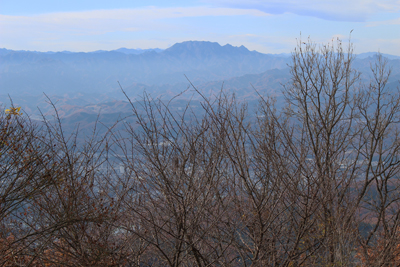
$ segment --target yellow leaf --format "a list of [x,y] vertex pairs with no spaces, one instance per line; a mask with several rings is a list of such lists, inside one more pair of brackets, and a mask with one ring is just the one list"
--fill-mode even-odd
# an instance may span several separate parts
[[10,107],[10,109],[6,109],[5,112],[6,114],[13,115],[22,115],[21,111],[20,113],[21,107],[17,107],[17,108]]

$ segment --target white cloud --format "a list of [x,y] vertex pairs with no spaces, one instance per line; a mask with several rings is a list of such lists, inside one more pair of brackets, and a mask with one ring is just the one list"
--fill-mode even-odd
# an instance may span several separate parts
[[400,12],[400,0],[334,0],[254,0],[203,0],[203,1],[217,6],[244,9],[255,9],[270,14],[294,13],[295,14],[316,17],[327,20],[350,21],[365,21],[373,15],[380,12]]
[[374,27],[388,25],[400,25],[400,18],[395,19],[382,21],[377,21],[371,22],[367,24],[367,27]]
[[[1,46],[17,49],[25,49],[22,47],[32,47],[32,45],[37,49],[42,50],[41,46],[50,49],[55,49],[63,43],[103,43],[107,42],[105,35],[112,36],[111,38],[125,34],[125,39],[132,38],[134,33],[164,32],[177,32],[190,26],[180,24],[176,19],[193,17],[228,16],[266,16],[266,14],[257,10],[243,10],[234,8],[192,7],[161,8],[153,7],[145,7],[147,8],[129,9],[99,10],[76,12],[67,12],[51,13],[27,16],[18,16],[0,15],[0,30]],[[135,36],[136,39],[147,38]],[[95,40],[90,36],[97,36]]]
[[[183,8],[163,8],[147,7],[149,8],[133,9],[98,10],[79,12],[66,12],[43,14],[31,16],[16,16],[0,15],[0,25],[19,28],[30,25],[45,26],[49,28],[55,28],[59,29],[65,27],[81,31],[96,29],[101,25],[103,31],[119,29],[123,24],[125,29],[147,29],[150,25],[165,19],[188,17],[215,16],[235,16],[239,15],[262,16],[267,15],[261,11],[253,10],[242,10],[234,8],[189,7]],[[0,33],[7,31],[3,28]]]
[[33,34],[39,38],[47,38],[51,33],[53,36],[62,35],[100,35],[114,32],[161,31],[175,26],[169,23],[168,19],[173,19],[189,17],[222,16],[238,16],[242,15],[257,16],[266,16],[266,14],[257,10],[244,10],[233,8],[192,7],[163,8],[148,7],[147,8],[133,9],[98,10],[78,12],[68,12],[52,13],[29,16],[18,16],[0,15],[0,35],[3,40],[12,38],[25,36],[34,38]]
[[370,52],[376,52],[378,51],[382,53],[386,53],[388,54],[400,56],[399,50],[400,44],[400,38],[394,39],[396,38],[390,39],[376,39],[371,42],[371,40],[362,38],[363,39],[358,40],[355,44],[357,51],[355,52],[359,53]]

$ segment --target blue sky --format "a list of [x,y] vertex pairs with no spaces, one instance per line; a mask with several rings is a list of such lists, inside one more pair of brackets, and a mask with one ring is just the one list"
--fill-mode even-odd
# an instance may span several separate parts
[[0,47],[17,50],[58,51],[68,50],[75,51],[113,50],[121,47],[134,48],[167,48],[175,43],[190,40],[201,40],[217,42],[223,45],[229,43],[236,46],[244,45],[251,50],[255,50],[265,53],[287,53],[292,51],[300,34],[305,40],[309,35],[314,42],[325,43],[338,36],[346,42],[352,29],[351,38],[357,53],[372,51],[400,55],[400,0],[262,0],[234,0],[136,1],[71,0],[67,1],[47,0],[0,0]]

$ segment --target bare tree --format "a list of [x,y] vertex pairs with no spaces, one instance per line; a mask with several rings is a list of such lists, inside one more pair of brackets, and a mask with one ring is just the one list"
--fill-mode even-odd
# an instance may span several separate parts
[[141,108],[145,112],[140,114],[138,106],[132,105],[140,129],[128,124],[127,129],[131,138],[127,139],[122,148],[125,154],[125,172],[130,174],[129,187],[130,191],[125,203],[130,221],[126,229],[148,245],[146,254],[147,264],[151,263],[162,266],[209,266],[231,260],[226,255],[226,249],[232,237],[228,234],[223,234],[224,230],[220,222],[228,217],[226,210],[231,196],[228,190],[227,177],[227,164],[224,155],[223,134],[211,119],[194,113],[188,105],[184,111],[175,114],[167,105],[146,97]]
[[20,253],[24,248],[23,241],[28,237],[37,233],[31,231],[24,221],[31,216],[30,211],[26,205],[26,202],[36,197],[44,192],[52,183],[50,174],[54,168],[51,150],[53,149],[48,143],[44,142],[46,134],[41,131],[40,125],[34,123],[25,115],[20,113],[20,108],[15,108],[11,107],[7,113],[0,111],[0,225],[0,237],[1,241],[0,252],[3,257],[0,257],[0,265],[4,264],[8,261],[13,261]]
[[365,162],[363,169],[364,194],[361,203],[360,220],[371,225],[371,229],[361,238],[362,254],[367,266],[391,266],[399,264],[399,215],[399,179],[400,163],[399,159],[400,145],[399,140],[400,96],[399,89],[387,88],[386,85],[391,72],[387,67],[387,61],[379,55],[376,63],[371,66],[372,72],[372,78],[367,90],[363,90],[358,107],[360,113],[362,129],[360,135],[365,143],[359,151]]
[[115,170],[118,166],[110,159],[112,146],[111,139],[111,132],[107,131],[105,135],[99,135],[98,123],[94,129],[91,136],[86,136],[84,143],[78,143],[79,130],[69,136],[64,136],[61,120],[57,116],[55,123],[46,123],[48,135],[47,143],[57,148],[53,153],[53,157],[58,167],[51,173],[52,185],[39,196],[28,202],[34,215],[29,225],[36,231],[42,231],[40,238],[35,239],[35,264],[58,266],[118,266],[124,263],[126,258],[129,254],[126,237],[119,232],[119,223],[122,218],[120,200],[115,197],[125,190],[116,184],[118,175]]
[[[307,149],[307,160],[310,164],[302,164],[298,169],[307,168],[302,175],[308,189],[315,188],[315,194],[306,196],[313,202],[317,201],[316,211],[311,215],[315,220],[317,230],[321,233],[313,238],[318,247],[316,251],[313,264],[318,265],[328,264],[338,266],[348,266],[355,263],[354,256],[357,246],[355,240],[360,239],[363,246],[375,240],[377,232],[384,231],[386,247],[379,260],[369,264],[389,265],[393,264],[387,255],[394,255],[392,250],[397,247],[397,210],[393,209],[397,205],[398,143],[398,123],[400,94],[396,91],[388,91],[385,87],[390,71],[385,68],[385,63],[379,55],[376,65],[372,66],[373,79],[369,85],[362,85],[359,81],[360,74],[352,68],[353,57],[351,44],[345,52],[341,42],[337,40],[336,46],[334,43],[318,47],[311,42],[305,43],[300,42],[294,53],[291,68],[292,80],[283,89],[288,101],[290,116],[297,127],[293,137],[300,140]],[[372,225],[373,230],[368,233],[366,239],[359,233],[365,225]]]

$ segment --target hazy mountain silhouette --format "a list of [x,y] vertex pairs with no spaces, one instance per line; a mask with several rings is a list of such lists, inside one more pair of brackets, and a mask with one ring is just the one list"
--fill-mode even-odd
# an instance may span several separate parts
[[237,48],[230,45],[221,46],[217,43],[189,41],[177,44],[163,51],[151,50],[139,54],[119,52],[127,50],[113,51],[101,51],[94,53],[70,53],[64,52],[46,53],[23,51],[0,51],[0,88],[7,88],[6,91],[21,94],[36,94],[44,92],[59,94],[66,92],[104,93],[116,89],[118,81],[128,86],[135,83],[141,83],[149,86],[153,85],[172,84],[186,82],[185,74],[193,81],[205,82],[230,78],[242,75],[260,73],[273,68],[284,68],[288,62],[287,58],[274,56],[251,51],[242,46]]
[[[357,59],[363,59],[371,57],[373,58],[374,57],[379,53],[375,52],[367,52],[365,53],[357,54]],[[400,56],[393,55],[381,53],[382,56],[387,58],[390,59],[400,59]]]
[[156,48],[152,49],[134,49],[122,48],[118,48],[120,49],[113,50],[111,51],[120,52],[126,54],[140,54],[149,52],[153,52],[153,51],[158,53],[163,51],[163,49]]
[[[234,93],[238,98],[253,101],[259,95],[274,95],[280,99],[282,85],[289,81],[290,75],[287,66],[291,62],[290,54],[271,55],[248,50],[245,46],[235,47],[229,44],[222,46],[215,42],[189,41],[175,44],[167,49],[134,49],[122,48],[112,51],[96,51],[88,53],[67,51],[57,52],[15,51],[0,48],[0,105],[10,106],[9,95],[16,106],[22,106],[25,112],[39,119],[38,106],[44,114],[50,114],[54,112],[43,92],[48,94],[69,127],[78,122],[88,125],[93,125],[93,118],[97,118],[97,114],[101,113],[101,119],[111,123],[117,118],[129,115],[130,107],[118,84],[118,80],[130,98],[135,101],[140,98],[144,91],[154,98],[169,99],[186,90],[177,100],[187,100],[198,101],[199,97],[190,86],[189,80],[200,91],[207,97],[217,93],[222,89]],[[376,53],[366,53],[358,56],[353,66],[364,73],[363,79],[370,79],[370,65],[376,58]],[[396,88],[400,79],[400,60],[396,56],[384,55],[388,60],[388,64],[393,70],[388,86]],[[176,102],[174,108],[180,108]]]

